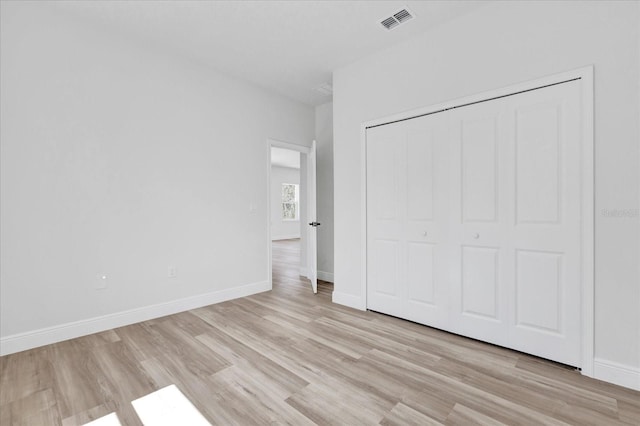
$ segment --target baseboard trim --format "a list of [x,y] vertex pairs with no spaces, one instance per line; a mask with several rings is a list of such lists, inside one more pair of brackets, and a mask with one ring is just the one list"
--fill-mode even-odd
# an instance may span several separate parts
[[0,356],[18,352],[103,331],[181,312],[270,290],[269,280],[221,290],[176,300],[115,313],[17,334],[7,336],[0,339]]
[[594,361],[594,378],[621,386],[640,391],[640,368],[633,367],[597,358]]
[[334,277],[333,273],[329,272],[322,271],[318,271],[317,273],[318,279],[329,282],[333,283],[334,281]]
[[342,305],[363,311],[366,310],[366,304],[364,300],[360,297],[335,291],[333,291],[332,296],[332,302],[338,304]]

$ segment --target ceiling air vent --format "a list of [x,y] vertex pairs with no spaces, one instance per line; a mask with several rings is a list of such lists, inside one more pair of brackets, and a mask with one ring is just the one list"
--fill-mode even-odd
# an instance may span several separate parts
[[415,16],[409,9],[405,7],[395,13],[391,16],[385,18],[379,21],[380,23],[385,29],[390,30],[411,19]]
[[413,16],[408,10],[404,9],[403,9],[393,15],[394,18],[400,23],[402,23],[413,18]]
[[399,23],[394,17],[390,17],[381,21],[381,24],[388,30],[390,30],[400,24]]

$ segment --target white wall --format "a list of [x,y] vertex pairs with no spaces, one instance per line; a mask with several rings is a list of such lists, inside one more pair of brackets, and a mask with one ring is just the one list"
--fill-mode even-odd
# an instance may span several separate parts
[[333,195],[333,104],[330,102],[316,107],[315,112],[315,137],[317,144],[317,213],[318,221],[322,224],[318,228],[318,275],[321,280],[333,281],[334,255],[334,223],[333,216],[334,212]]
[[639,71],[638,2],[497,2],[434,29],[418,37],[338,70],[334,74],[335,261],[335,302],[365,307],[362,273],[361,216],[361,175],[363,166],[360,149],[360,124],[369,120],[494,89],[591,64],[595,65],[596,256],[595,349],[602,377],[618,368],[626,375],[635,375],[640,389],[640,280],[637,262],[639,254],[639,217],[604,217],[600,212],[604,209],[636,209],[639,203],[638,148],[640,138],[638,85]]
[[[153,312],[165,312],[174,308],[173,301],[188,300],[181,307],[215,299],[211,293],[227,296],[265,289],[270,269],[267,258],[267,138],[310,143],[314,136],[314,109],[224,76],[152,45],[57,14],[44,3],[1,2],[1,213],[1,271],[0,332],[3,352],[18,348],[29,335],[33,344],[45,343],[52,334],[31,335],[36,330],[80,321],[55,336],[69,337],[81,329],[86,333],[114,322],[86,321],[126,310],[134,320],[146,315],[145,306],[160,306]],[[95,286],[99,275],[107,275],[108,289],[97,290]],[[175,265],[178,277],[168,278],[168,266]]]
[[271,168],[271,240],[278,240],[296,238],[300,238],[301,223],[300,219],[295,221],[282,219],[282,184],[300,184],[300,170],[293,168],[273,166]]

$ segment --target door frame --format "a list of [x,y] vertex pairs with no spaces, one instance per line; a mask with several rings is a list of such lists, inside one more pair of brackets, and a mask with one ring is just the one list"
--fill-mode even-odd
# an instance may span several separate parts
[[[311,151],[311,147],[269,138],[267,140],[267,199],[267,242],[268,264],[268,276],[269,290],[273,290],[272,263],[272,235],[271,222],[272,221],[271,210],[271,148],[274,147],[287,149],[299,152],[308,156]],[[302,227],[303,220],[300,217],[301,231],[301,237],[303,228],[308,233],[307,227]],[[308,193],[308,188],[303,189]],[[304,259],[307,263],[308,259]],[[307,241],[308,237],[304,240]],[[300,190],[302,191],[302,186]]]
[[581,371],[583,375],[594,378],[594,347],[595,333],[594,315],[595,267],[595,187],[594,183],[595,169],[594,146],[594,65],[590,65],[580,68],[464,97],[379,118],[362,123],[360,129],[360,135],[361,185],[361,289],[360,298],[362,305],[357,307],[367,310],[367,191],[366,132],[368,128],[441,112],[475,103],[487,101],[573,80],[581,80],[581,100],[583,116],[582,129],[581,187],[583,188],[581,208],[582,217],[581,236],[581,362]]

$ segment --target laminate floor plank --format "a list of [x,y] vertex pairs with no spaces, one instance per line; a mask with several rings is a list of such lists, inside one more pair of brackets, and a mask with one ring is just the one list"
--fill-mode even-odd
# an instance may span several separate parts
[[574,406],[569,404],[565,404],[554,413],[554,417],[559,419],[569,424],[576,424],[588,426],[606,425],[617,426],[625,424],[617,413],[613,416],[604,414],[600,412],[588,409],[583,406]]
[[142,425],[130,402],[169,385],[175,385],[212,425],[247,425],[273,424],[310,425],[534,425],[640,425],[640,392],[585,377],[570,368],[535,357],[373,312],[360,311],[331,303],[333,285],[319,280],[317,294],[313,295],[309,281],[299,276],[299,239],[273,242],[273,290],[266,292],[6,356],[0,358],[0,425],[80,425],[115,412],[123,426]]
[[441,423],[444,423],[453,409],[455,404],[455,399],[451,398],[447,393],[427,390],[419,393],[410,393],[402,398],[401,403],[414,410],[423,414],[428,417],[433,419]]
[[[434,392],[449,393],[451,400],[455,402],[466,402],[469,407],[470,402],[480,408],[480,412],[487,410],[496,415],[502,415],[506,419],[510,415],[515,415],[529,423],[561,425],[565,423],[546,414],[516,403],[492,393],[482,390],[451,377],[444,375],[435,368],[433,369],[412,363],[380,351],[376,351],[375,355],[381,360],[377,361],[381,369],[386,365],[395,366],[397,372],[404,375],[404,380],[415,380],[416,376],[421,377],[420,384],[428,391]],[[470,408],[478,409],[472,406]]]
[[[57,425],[61,424],[60,414],[58,410],[57,403],[52,389],[44,389],[31,394],[27,396],[11,402],[7,409],[11,424],[50,424]],[[23,417],[20,413],[29,413]]]
[[619,419],[625,423],[630,424],[637,423],[635,424],[640,424],[640,405],[636,403],[632,403],[625,401],[618,401]]
[[458,425],[462,424],[484,426],[506,426],[505,424],[463,405],[457,403],[448,417],[445,424]]
[[356,388],[347,381],[330,377],[323,380],[310,384],[301,391],[294,394],[286,401],[291,405],[315,422],[319,424],[376,424],[383,419],[385,414],[392,409],[395,404],[361,388]]
[[211,379],[217,387],[233,390],[230,400],[235,410],[243,414],[243,420],[245,424],[273,424],[310,425],[314,424],[308,418],[285,402],[289,395],[284,395],[280,392],[274,392],[269,380],[261,371],[250,365],[237,365],[216,374]]
[[66,418],[62,419],[62,426],[69,426],[82,425],[90,422],[94,420],[98,419],[111,413],[116,411],[116,404],[112,402],[108,402],[110,403],[103,404],[75,414]]
[[155,326],[154,329],[168,342],[178,342],[181,344],[171,345],[171,350],[164,353],[164,357],[171,356],[181,360],[183,364],[191,370],[193,374],[205,376],[210,375],[229,366],[225,360],[219,357],[212,356],[211,351],[199,341],[180,328],[173,320],[168,320]]
[[[287,368],[288,364],[284,362],[278,355],[279,348],[268,342],[259,342],[259,337],[248,332],[247,334],[235,332],[231,329],[220,330],[212,330],[210,334],[198,336],[198,339],[206,345],[208,341],[210,347],[225,346],[235,354],[230,356],[237,358],[242,358],[249,361],[261,371],[270,378],[270,382],[275,386],[282,386],[293,391],[307,385],[309,383],[295,373],[297,372]],[[207,338],[207,336],[212,336],[212,338]]]
[[[468,362],[478,365],[494,366],[498,368],[511,368],[517,363],[518,355],[515,351],[506,351],[502,348],[498,348],[488,344],[478,342],[471,339],[466,339],[435,329],[429,329],[427,333],[411,328],[404,330],[401,323],[394,321],[388,324],[377,320],[371,324],[355,321],[349,323],[358,326],[366,325],[373,333],[377,333],[387,338],[396,340],[439,357],[453,360],[457,362]],[[423,327],[416,324],[408,323],[414,326]]]
[[62,418],[66,418],[72,415],[109,402],[113,386],[109,378],[110,373],[100,369],[94,354],[81,343],[79,338],[50,345],[48,349],[51,365],[55,366],[53,388]]
[[576,373],[574,370],[562,365],[547,361],[530,355],[518,353],[519,357],[515,370],[520,375],[525,375],[529,378],[535,377],[540,379],[554,387],[561,387],[571,392],[585,393],[595,395],[595,399],[602,397],[608,397],[616,399],[618,401],[625,401],[635,406],[639,406],[640,392],[595,379],[583,376],[579,376],[580,380],[576,382]]
[[[375,369],[368,363],[362,359],[354,359],[342,356],[339,352],[327,350],[314,341],[309,341],[296,345],[290,351],[296,361],[306,367],[319,372],[317,379],[312,382],[316,383],[321,382],[325,383],[335,378],[347,384],[356,391],[363,392],[378,400],[392,405],[397,403],[406,393],[410,391],[406,384],[398,382],[397,378]],[[309,354],[322,353],[323,357],[309,357]]]
[[[534,410],[550,415],[554,413],[567,405],[567,402],[553,393],[541,392],[536,392],[518,384],[514,384],[509,380],[502,380],[496,377],[504,376],[499,369],[479,371],[471,366],[465,366],[457,364],[445,359],[440,362],[437,367],[438,371],[448,376],[456,379],[475,388],[514,402]],[[608,413],[616,417],[617,410],[613,410]]]
[[400,402],[391,410],[379,424],[385,426],[403,426],[407,425],[414,426],[439,426],[444,424]]
[[[156,390],[174,384],[208,420],[215,423],[215,419],[220,419],[220,415],[223,405],[221,401],[221,389],[216,388],[207,375],[199,375],[197,371],[189,367],[188,360],[184,362],[171,355],[163,355],[156,358],[152,358],[144,361],[141,364],[146,374],[152,378],[156,384]],[[228,420],[225,417],[221,420]]]
[[53,373],[51,365],[45,354],[47,350],[43,348],[38,348],[8,356],[2,357],[3,361],[2,375],[0,377],[0,407],[4,406],[12,402],[28,396],[36,392],[53,387]]

